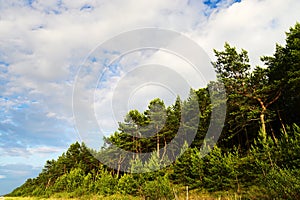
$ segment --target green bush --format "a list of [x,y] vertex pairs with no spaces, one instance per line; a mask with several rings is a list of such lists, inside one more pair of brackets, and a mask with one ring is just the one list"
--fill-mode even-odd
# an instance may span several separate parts
[[272,199],[280,199],[289,200],[300,199],[300,170],[298,169],[290,170],[292,169],[279,169],[277,166],[276,168],[271,170],[262,181],[262,185],[264,185],[267,193],[271,200]]
[[173,195],[169,180],[167,176],[166,175],[162,177],[160,176],[155,179],[157,180],[149,181],[145,182],[142,189],[143,195],[146,199],[152,200],[163,199],[174,199],[174,195]]
[[61,176],[57,179],[52,187],[53,192],[58,192],[63,191],[65,190],[68,183],[67,182],[67,174],[65,174]]
[[227,154],[222,153],[221,149],[217,147],[213,147],[215,148],[203,159],[205,160],[204,173],[205,175],[203,179],[204,183],[204,185],[203,185],[207,190],[211,192],[216,191],[220,191],[224,190],[224,191],[233,189],[238,190],[238,172],[237,170],[238,154],[227,153]]
[[117,179],[115,178],[109,173],[105,171],[103,171],[97,178],[97,179],[94,184],[95,184],[95,193],[102,195],[110,195],[115,193],[117,183]]
[[125,174],[119,179],[117,187],[119,192],[122,194],[128,194],[133,195],[137,194],[138,188],[138,184],[136,180],[135,180],[131,174]]

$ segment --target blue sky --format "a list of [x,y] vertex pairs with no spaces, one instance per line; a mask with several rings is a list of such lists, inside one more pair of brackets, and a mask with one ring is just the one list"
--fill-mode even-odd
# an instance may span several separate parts
[[[53,0],[49,1],[37,0],[0,0],[0,156],[0,195],[7,193],[24,182],[27,178],[34,177],[39,173],[46,160],[58,157],[72,143],[80,139],[76,131],[72,109],[72,96],[74,80],[80,65],[91,51],[99,44],[107,39],[124,31],[145,27],[158,27],[174,30],[182,33],[199,43],[213,60],[212,48],[221,49],[226,41],[238,47],[249,51],[252,65],[260,65],[259,56],[273,54],[276,42],[284,43],[284,32],[300,18],[300,0],[244,0],[240,1],[226,0],[163,0],[144,1],[126,0],[99,1],[93,0]],[[108,133],[116,128],[111,119],[106,117],[111,114],[106,105],[101,100],[97,105],[99,120],[105,133]],[[107,90],[99,91],[98,96],[110,96]],[[145,105],[145,102],[133,101],[133,106]],[[165,60],[161,57],[155,57],[157,62]],[[136,63],[135,59],[127,63]],[[82,106],[82,113],[86,109]],[[144,95],[141,90],[140,95]]]

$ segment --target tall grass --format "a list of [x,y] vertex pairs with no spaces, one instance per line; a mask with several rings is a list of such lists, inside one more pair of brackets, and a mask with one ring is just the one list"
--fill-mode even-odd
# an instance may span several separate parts
[[[101,196],[97,195],[85,196],[75,198],[63,197],[63,194],[59,197],[42,198],[40,197],[5,197],[5,200],[143,200],[145,199],[141,197],[137,197],[126,195],[114,194],[116,195],[106,196]],[[192,200],[199,200],[197,199],[206,200],[239,200],[242,198],[237,195],[233,194],[205,194],[201,194],[191,193],[193,194],[189,194],[189,199]],[[186,200],[186,196],[184,195],[179,195],[177,200]]]

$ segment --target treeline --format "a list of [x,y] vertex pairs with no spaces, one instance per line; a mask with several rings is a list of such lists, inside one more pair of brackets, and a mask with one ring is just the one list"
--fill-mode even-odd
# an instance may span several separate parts
[[[47,161],[46,165],[37,178],[27,180],[23,185],[16,189],[9,196],[51,196],[55,194],[68,193],[69,197],[93,194],[108,195],[119,194],[136,196],[151,199],[174,199],[180,194],[181,188],[187,186],[191,189],[200,193],[207,192],[216,192],[236,194],[245,199],[300,199],[300,122],[300,25],[298,22],[286,35],[286,44],[282,46],[277,44],[274,55],[262,57],[265,67],[250,67],[247,51],[240,51],[226,43],[223,51],[214,50],[217,61],[212,63],[218,75],[218,81],[210,83],[207,87],[196,90],[191,90],[189,98],[183,101],[178,97],[176,101],[172,106],[166,107],[163,101],[157,98],[151,101],[146,111],[142,113],[136,110],[131,110],[119,125],[119,130],[109,137],[104,138],[106,145],[98,151],[89,149],[83,144],[76,143],[71,145],[67,152],[63,154],[56,160]],[[207,132],[210,128],[212,122],[220,126],[221,116],[211,114],[223,106],[222,94],[212,93],[210,88],[218,89],[221,82],[224,86],[227,94],[226,101],[226,116],[223,130],[216,146],[211,148],[214,138],[205,138]],[[131,154],[119,153],[118,148],[125,150]],[[218,100],[212,103],[212,96]]]

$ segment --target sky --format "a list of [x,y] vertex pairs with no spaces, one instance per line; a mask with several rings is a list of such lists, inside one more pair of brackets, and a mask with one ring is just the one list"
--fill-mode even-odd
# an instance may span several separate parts
[[[300,0],[294,0],[190,0],[139,0],[46,0],[0,0],[0,190],[0,194],[6,194],[29,178],[36,177],[47,160],[58,157],[70,144],[83,138],[78,123],[74,117],[74,104],[73,93],[75,84],[83,102],[75,108],[83,117],[88,115],[89,102],[94,103],[94,113],[104,136],[112,133],[128,109],[137,108],[142,111],[153,97],[160,97],[170,106],[181,87],[170,90],[158,84],[143,84],[143,80],[151,80],[153,74],[135,70],[134,66],[153,64],[173,67],[173,71],[169,69],[160,75],[161,79],[167,79],[167,72],[175,72],[188,80],[191,76],[190,65],[182,59],[174,54],[155,49],[135,51],[117,60],[101,80],[97,66],[108,62],[100,57],[94,58],[90,55],[95,55],[104,42],[124,32],[149,27],[153,27],[175,31],[189,38],[202,47],[210,59],[214,61],[213,49],[221,50],[225,42],[248,51],[252,66],[263,65],[260,61],[260,56],[274,54],[275,43],[284,44],[285,32],[300,19]],[[85,64],[94,66],[89,73],[97,72],[93,77],[93,82],[78,74]],[[197,85],[192,84],[198,81],[191,79],[187,86],[200,87],[203,81]],[[129,92],[123,86],[129,86],[134,83],[140,83]],[[124,103],[124,109],[119,113],[113,109]],[[85,100],[87,92],[94,95],[93,100]],[[93,84],[87,89],[89,83],[96,83],[98,78],[96,90]],[[119,53],[110,51],[107,55],[112,56]],[[114,91],[127,91],[122,94]],[[184,90],[181,95],[188,95]]]

